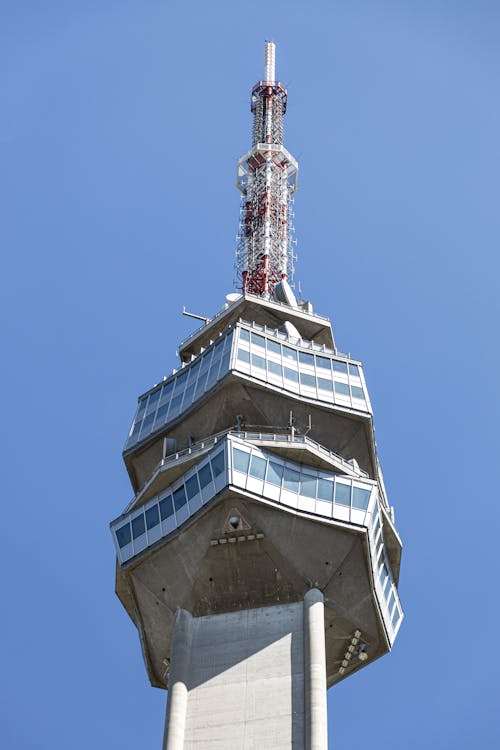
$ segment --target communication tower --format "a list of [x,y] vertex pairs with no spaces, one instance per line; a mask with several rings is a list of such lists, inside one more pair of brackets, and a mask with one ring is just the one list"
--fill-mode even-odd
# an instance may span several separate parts
[[283,145],[283,121],[288,91],[275,77],[275,46],[267,41],[264,78],[252,88],[251,109],[254,117],[252,148],[238,163],[237,182],[243,199],[236,262],[240,288],[215,315],[179,345],[180,367],[141,396],[123,454],[135,497],[110,525],[117,553],[116,592],[137,629],[151,685],[169,690],[163,750],[271,748],[321,750],[327,749],[326,690],[389,651],[404,617],[398,595],[401,543],[386,494],[375,443],[372,411],[361,362],[337,350],[329,319],[314,312],[311,303],[296,300],[289,282],[293,271],[291,200],[296,187],[298,164]]

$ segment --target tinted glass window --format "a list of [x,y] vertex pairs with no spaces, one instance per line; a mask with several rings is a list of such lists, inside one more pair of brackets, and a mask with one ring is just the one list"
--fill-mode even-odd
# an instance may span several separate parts
[[253,346],[258,346],[262,348],[265,348],[265,338],[261,336],[254,333],[252,333],[251,336],[251,341]]
[[291,347],[283,346],[282,348],[283,354],[283,358],[296,362],[297,356],[297,354],[295,350],[290,348]]
[[159,515],[159,509],[157,504],[146,510],[145,516],[146,514],[146,524],[148,529],[152,528],[159,524],[160,520]]
[[224,470],[224,451],[222,450],[215,456],[210,459],[211,461],[212,469],[214,477],[219,476]]
[[187,500],[184,487],[183,485],[173,492],[173,497],[175,509],[178,510],[186,504]]
[[156,415],[156,422],[160,423],[164,421],[166,417],[168,410],[169,405],[168,404],[164,404],[158,408]]
[[316,355],[316,363],[317,367],[327,370],[331,371],[331,360],[327,358]]
[[300,494],[312,498],[316,498],[316,477],[306,474],[302,474],[301,483]]
[[154,412],[153,412],[146,417],[143,422],[142,429],[143,432],[147,432],[151,427],[154,420]]
[[265,370],[265,359],[262,357],[255,354],[252,354],[252,359],[251,357],[252,365],[255,367]]
[[314,357],[312,354],[301,352],[299,352],[299,361],[300,363],[312,366],[314,365]]
[[171,394],[173,389],[173,385],[174,385],[173,381],[168,382],[163,388],[161,392],[161,397],[160,402],[163,403],[168,402],[170,399]]
[[243,362],[248,363],[250,362],[250,353],[247,351],[243,350],[239,348],[237,354],[237,358],[238,360]]
[[169,495],[161,500],[159,504],[161,520],[164,520],[168,518],[173,515],[173,506],[172,497],[169,493]]
[[392,621],[393,627],[397,627],[396,626],[399,621],[400,617],[400,613],[397,607],[396,608],[393,614]]
[[318,387],[323,390],[327,391],[331,393],[333,389],[333,384],[331,380],[327,380],[323,378],[318,377],[317,379],[318,383]]
[[182,374],[178,375],[175,382],[175,388],[176,392],[178,392],[182,389],[184,388],[185,382],[186,382],[189,370],[186,369]]
[[281,355],[281,348],[280,344],[274,341],[268,339],[267,344],[267,350],[278,355]]
[[127,522],[126,524],[118,528],[115,532],[119,547],[122,548],[131,542],[131,533],[130,524]]
[[269,461],[267,473],[266,481],[272,484],[280,486],[283,473],[283,466],[273,461]]
[[149,395],[148,410],[150,410],[151,406],[155,404],[158,400],[160,396],[160,391],[159,390]]
[[298,493],[299,487],[300,473],[290,468],[285,466],[284,471],[284,487],[288,490]]
[[350,396],[349,387],[347,384],[334,381],[335,387],[335,393],[340,395],[349,396]]
[[136,419],[140,418],[143,414],[145,410],[147,401],[147,399],[142,399],[139,403]]
[[296,383],[298,383],[298,375],[297,371],[292,370],[286,367],[284,367],[284,375],[287,379]]
[[359,370],[358,366],[353,364],[349,364],[348,368],[351,375],[359,377]]
[[335,502],[342,505],[346,506],[350,506],[350,499],[351,489],[350,485],[341,484],[337,481],[335,489]]
[[264,479],[266,468],[266,461],[264,458],[254,455],[253,455],[251,459],[249,475],[259,479]]
[[318,484],[317,497],[320,499],[331,502],[333,499],[333,493],[334,485],[333,481],[328,480],[323,478],[318,478]]
[[364,393],[362,388],[357,386],[351,386],[351,390],[353,398],[364,400]]
[[345,362],[341,362],[334,360],[332,361],[333,369],[334,371],[343,373],[347,374],[347,365]]
[[300,375],[300,382],[302,385],[314,388],[316,387],[316,380],[314,376],[306,373],[301,372]]
[[145,533],[145,522],[144,515],[142,514],[132,520],[132,534],[134,539]]
[[233,461],[234,469],[241,472],[246,473],[248,470],[250,454],[240,450],[236,448],[233,448]]
[[370,497],[370,491],[362,488],[353,487],[353,491],[352,502],[353,507],[361,510],[365,510],[367,509]]
[[134,424],[134,429],[133,427],[132,435],[137,435],[141,428],[142,422],[140,420]]
[[281,365],[278,364],[272,361],[268,360],[267,364],[268,368],[268,372],[275,375],[280,376],[282,375],[282,370]]
[[210,466],[211,465],[207,464],[198,470],[200,485],[201,489],[204,489],[212,480],[212,476]]
[[195,474],[186,481],[185,484],[188,498],[191,500],[195,495],[199,493],[199,489],[198,478],[196,474]]
[[248,331],[244,329],[240,329],[240,333],[239,336],[241,341],[246,341],[247,343],[250,339],[250,335]]
[[388,605],[389,612],[391,612],[393,605],[394,607],[395,601],[395,597],[394,592],[392,592]]

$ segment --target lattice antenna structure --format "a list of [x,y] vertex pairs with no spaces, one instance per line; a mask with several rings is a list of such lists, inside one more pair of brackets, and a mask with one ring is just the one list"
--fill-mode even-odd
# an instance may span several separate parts
[[274,286],[282,280],[291,279],[294,271],[293,234],[291,203],[297,185],[298,163],[283,146],[283,117],[286,111],[287,89],[275,79],[275,43],[267,41],[265,47],[265,61],[264,80],[260,80],[252,89],[251,110],[253,114],[252,149],[239,160],[237,171],[237,186],[241,193],[240,224],[236,254],[237,283],[243,291],[267,298],[272,297]]

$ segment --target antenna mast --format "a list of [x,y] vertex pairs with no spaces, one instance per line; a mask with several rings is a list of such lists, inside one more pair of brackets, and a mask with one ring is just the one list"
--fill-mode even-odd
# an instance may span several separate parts
[[243,291],[270,298],[277,283],[292,276],[294,272],[291,215],[291,198],[296,189],[298,169],[298,164],[283,145],[283,117],[286,111],[287,89],[275,79],[275,46],[273,42],[266,41],[264,80],[259,81],[252,89],[251,108],[254,118],[252,144],[252,149],[239,160],[237,172],[237,186],[242,195],[240,214],[240,230],[236,254],[236,266],[238,281]]

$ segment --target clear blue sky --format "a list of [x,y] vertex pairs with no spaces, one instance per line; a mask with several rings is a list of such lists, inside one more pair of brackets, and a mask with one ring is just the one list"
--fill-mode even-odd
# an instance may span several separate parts
[[290,88],[285,143],[301,164],[295,208],[299,258],[296,278],[319,312],[332,316],[338,345],[364,361],[389,495],[405,545],[400,590],[407,615],[393,652],[329,692],[330,747],[341,750],[360,748],[458,750],[499,747],[497,623],[499,619],[498,490],[499,359],[500,7],[499,2],[344,0],[264,3],[131,0],[5,0],[0,3],[1,117],[0,121],[2,293],[3,492],[0,745],[10,750],[159,749],[162,740],[165,693],[148,687],[136,632],[114,594],[114,552],[107,524],[130,500],[131,492],[120,456],[137,396],[176,366],[176,345],[194,326],[180,315],[183,303],[200,314],[215,313],[231,290],[239,205],[234,179],[237,159],[250,145],[249,91],[261,74],[264,39],[276,40],[278,77]]

